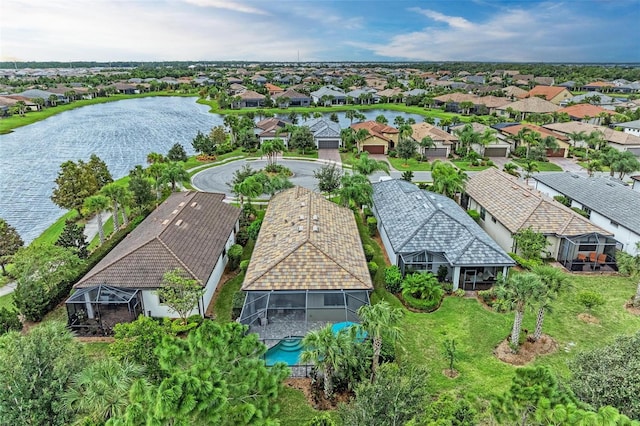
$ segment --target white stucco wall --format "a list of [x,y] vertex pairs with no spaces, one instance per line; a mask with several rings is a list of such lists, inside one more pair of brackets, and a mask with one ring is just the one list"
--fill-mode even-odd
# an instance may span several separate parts
[[[484,220],[480,219],[479,224],[488,235],[504,250],[508,253],[513,251],[513,240],[511,232],[503,225],[499,221],[493,222],[491,213],[487,211]],[[469,210],[476,210],[480,214],[481,207],[473,198],[469,198]]]

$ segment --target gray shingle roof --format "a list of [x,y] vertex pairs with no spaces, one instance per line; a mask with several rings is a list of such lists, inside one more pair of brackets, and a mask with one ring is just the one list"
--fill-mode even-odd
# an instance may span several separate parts
[[513,265],[513,261],[496,242],[483,231],[480,227],[465,211],[449,198],[423,190],[408,182],[401,180],[389,180],[372,184],[374,188],[373,200],[375,208],[389,238],[391,245],[396,253],[406,253],[426,250],[431,252],[442,253],[453,266],[476,265]]
[[543,173],[535,175],[535,179],[594,211],[635,232],[640,234],[640,193],[626,186],[602,177],[584,177],[568,172],[560,172],[556,173]]
[[332,121],[321,118],[317,118],[303,123],[303,125],[309,127],[313,134],[315,138],[326,137],[340,137],[341,131],[340,125]]
[[190,192],[173,194],[155,210],[77,283],[75,287],[88,287],[101,284],[106,284],[116,287],[141,288],[156,288],[161,285],[163,274],[169,270],[179,267],[201,283],[205,285],[240,214],[240,209],[223,202],[224,194]]

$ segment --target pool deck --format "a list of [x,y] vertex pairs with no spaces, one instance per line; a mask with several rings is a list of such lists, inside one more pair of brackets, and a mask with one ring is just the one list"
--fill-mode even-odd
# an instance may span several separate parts
[[308,322],[291,320],[285,317],[280,318],[276,317],[270,319],[266,325],[252,325],[249,330],[250,333],[257,333],[268,348],[272,347],[285,337],[294,336],[304,337],[310,331],[321,329],[333,322],[321,321],[310,321]]

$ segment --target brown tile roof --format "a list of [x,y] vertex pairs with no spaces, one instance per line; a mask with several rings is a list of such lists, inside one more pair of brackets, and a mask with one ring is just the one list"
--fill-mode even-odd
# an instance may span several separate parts
[[367,121],[353,124],[349,126],[355,130],[364,129],[368,130],[371,135],[376,136],[387,141],[391,141],[387,134],[396,134],[400,132],[398,130],[390,126],[374,121]]
[[261,99],[259,100],[265,99],[265,96],[257,92],[250,90],[246,90],[238,95],[242,100],[246,100],[251,99],[251,100],[256,99]]
[[505,110],[510,107],[514,110],[527,113],[549,113],[557,110],[561,107],[550,102],[540,98],[536,97],[532,97],[524,99],[496,108],[500,110]]
[[474,104],[479,105],[484,105],[488,108],[495,108],[499,107],[504,106],[512,102],[511,100],[505,97],[488,96],[484,96],[473,100]]
[[640,137],[627,133],[615,130],[608,127],[593,124],[574,121],[562,123],[555,123],[544,125],[545,129],[546,128],[566,135],[570,133],[583,131],[588,134],[594,131],[598,131],[602,133],[606,141],[609,142],[622,145],[633,145],[640,146]]
[[500,131],[511,135],[516,135],[522,128],[527,128],[535,132],[539,133],[541,137],[551,136],[555,138],[560,141],[568,141],[567,137],[561,134],[556,133],[545,128],[540,126],[528,123],[523,124],[518,124],[501,128]]
[[77,283],[75,287],[88,287],[100,284],[107,284],[115,287],[138,288],[158,288],[161,284],[163,275],[166,271],[179,267],[187,271],[189,275],[205,285],[240,214],[240,209],[223,202],[224,194],[218,194],[198,192],[180,192],[172,195],[154,211],[135,229]]
[[412,136],[413,139],[419,142],[424,138],[428,136],[432,138],[435,141],[440,141],[446,144],[454,144],[459,140],[456,136],[445,131],[433,125],[424,122],[411,125],[413,131]]
[[574,236],[592,233],[598,233],[604,235],[613,235],[607,231],[594,225],[587,219],[565,206],[522,183],[518,179],[495,168],[490,168],[472,176],[467,183],[466,192],[512,233],[530,227],[537,232],[541,232],[547,235]]
[[390,89],[385,89],[377,92],[376,94],[379,96],[384,97],[388,97],[388,98],[402,94],[402,90],[399,88],[392,88]]
[[263,86],[270,92],[283,92],[284,90],[284,89],[280,87],[270,83],[267,83]]
[[456,102],[458,103],[468,101],[476,103],[478,96],[476,95],[464,93],[454,92],[452,93],[446,94],[435,97],[432,99],[442,102]]
[[548,102],[557,96],[562,92],[568,90],[564,87],[560,86],[547,86],[539,85],[534,87],[528,92],[528,96],[531,97],[543,96]]
[[585,83],[585,87],[613,87],[616,86],[612,83],[610,82],[596,81],[586,84]]
[[280,97],[287,97],[290,99],[309,98],[309,96],[302,93],[296,91],[291,88],[289,88],[285,91],[279,92],[280,93],[276,93],[271,97],[275,99],[276,99]]
[[521,99],[526,97],[528,93],[527,91],[516,86],[509,86],[502,89],[502,90],[505,95],[505,96],[512,97],[510,96],[516,97]]
[[373,289],[356,223],[352,211],[327,200],[319,194],[301,187],[295,187],[275,195],[270,201],[241,290],[247,291],[292,290]]
[[606,113],[612,115],[616,115],[615,111],[611,111],[595,105],[589,104],[578,104],[566,107],[565,107],[557,111],[559,113],[565,113],[569,114],[569,116],[582,119],[585,117],[597,117],[601,113]]

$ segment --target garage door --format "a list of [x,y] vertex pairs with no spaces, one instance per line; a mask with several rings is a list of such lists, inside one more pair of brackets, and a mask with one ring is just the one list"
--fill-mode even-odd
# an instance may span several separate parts
[[384,146],[382,145],[364,145],[363,150],[368,152],[372,154],[384,154]]
[[318,143],[318,148],[321,149],[338,149],[339,147],[339,140],[319,140]]
[[506,157],[507,155],[507,147],[490,147],[492,148],[486,147],[484,153],[486,157]]
[[425,153],[427,157],[446,157],[447,155],[447,148],[433,148],[425,150]]
[[547,150],[547,157],[564,157],[565,155],[565,149],[563,148],[561,148],[555,151],[551,149]]

